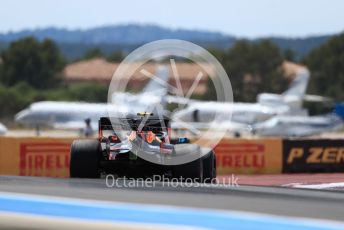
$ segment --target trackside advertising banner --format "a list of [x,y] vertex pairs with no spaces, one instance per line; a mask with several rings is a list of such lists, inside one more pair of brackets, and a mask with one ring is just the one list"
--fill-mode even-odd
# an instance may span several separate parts
[[318,140],[283,140],[283,173],[295,173],[328,172],[344,172],[344,140],[322,139]]
[[[0,137],[0,174],[5,175],[39,176],[56,177],[69,177],[70,144],[74,140],[71,138],[24,138]],[[282,167],[282,141],[277,139],[259,140],[248,140],[224,139],[219,143],[215,149],[217,160],[217,166],[218,174],[237,173],[257,174],[262,173],[281,173]]]
[[217,161],[217,173],[220,174],[238,173],[245,174],[274,174],[282,172],[282,141],[279,139],[224,139],[214,148]]
[[[292,140],[270,139],[224,139],[214,148],[217,160],[217,171],[218,175],[235,173],[250,174],[268,174],[289,173],[330,172],[344,172],[344,140],[329,140],[325,139],[315,140]],[[69,177],[70,145],[74,139],[70,138],[26,138],[0,137],[0,175],[7,175],[37,176],[58,177]]]
[[22,138],[2,137],[0,140],[0,174],[5,175],[37,176],[56,177],[69,177],[70,144],[72,143],[73,139],[52,138]]

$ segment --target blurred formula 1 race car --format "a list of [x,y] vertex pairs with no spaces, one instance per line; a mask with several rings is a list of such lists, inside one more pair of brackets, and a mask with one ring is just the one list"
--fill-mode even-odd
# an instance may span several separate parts
[[99,125],[98,140],[88,139],[75,140],[72,144],[71,148],[70,171],[70,176],[78,178],[99,178],[102,173],[111,173],[120,176],[126,176],[144,178],[154,175],[162,175],[183,180],[189,179],[199,182],[211,182],[216,176],[216,160],[214,152],[210,149],[203,148],[194,144],[189,144],[187,138],[170,139],[170,121],[167,117],[160,118],[151,114],[143,113],[136,116],[130,116],[123,118],[114,118],[102,117],[99,121]]

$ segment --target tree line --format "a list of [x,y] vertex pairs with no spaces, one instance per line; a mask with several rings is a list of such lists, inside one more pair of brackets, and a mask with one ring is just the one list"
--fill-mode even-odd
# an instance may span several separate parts
[[[55,42],[49,39],[39,41],[32,37],[28,37],[12,42],[0,55],[0,107],[0,117],[11,116],[34,101],[49,100],[56,100],[100,102],[105,102],[107,98],[107,87],[103,85],[91,84],[85,84],[66,86],[62,78],[62,71],[68,62],[63,56]],[[295,56],[291,50],[281,50],[269,40],[261,40],[254,42],[246,40],[239,40],[231,48],[223,49],[208,48],[209,50],[223,65],[231,80],[235,101],[254,102],[258,93],[263,92],[281,93],[288,86],[288,82],[283,78],[280,66],[284,60],[294,61]],[[344,93],[341,88],[344,84],[344,33],[332,38],[326,43],[311,51],[301,62],[309,67],[311,74],[311,78],[308,93],[330,96],[338,100],[344,100]],[[95,48],[85,53],[83,59],[88,59],[96,57],[103,57],[110,61],[122,61],[124,53],[117,51],[109,55],[104,55],[100,49]],[[198,98],[214,99],[215,95],[209,81],[209,90],[203,95],[199,95]]]

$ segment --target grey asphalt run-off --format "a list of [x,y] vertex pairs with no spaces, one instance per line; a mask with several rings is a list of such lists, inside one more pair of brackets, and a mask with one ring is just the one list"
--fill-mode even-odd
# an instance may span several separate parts
[[344,221],[344,193],[337,191],[323,191],[275,187],[242,186],[234,187],[222,187],[214,185],[209,185],[205,187],[187,187],[183,185],[176,187],[160,182],[155,183],[155,187],[142,187],[124,188],[124,180],[119,180],[116,186],[109,188],[106,185],[105,179],[62,179],[54,178],[34,177],[0,176],[0,192],[7,192],[44,195],[73,198],[91,199],[94,200],[152,204],[158,204],[187,207],[216,209],[225,210],[245,211],[287,216],[315,218]]

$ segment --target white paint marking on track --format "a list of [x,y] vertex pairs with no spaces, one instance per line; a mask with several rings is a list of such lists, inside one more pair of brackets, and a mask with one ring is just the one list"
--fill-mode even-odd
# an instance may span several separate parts
[[334,189],[343,187],[343,191],[344,189],[344,182],[337,182],[335,183],[329,183],[311,184],[293,183],[282,185],[284,187],[303,188],[308,189]]
[[224,211],[207,209],[185,208],[161,205],[152,205],[134,204],[114,202],[102,202],[70,198],[66,199],[59,197],[10,193],[0,192],[0,199],[4,200],[0,207],[3,214],[10,212],[13,214],[22,214],[28,217],[34,215],[42,217],[48,217],[66,218],[69,220],[73,220],[77,219],[85,221],[105,222],[105,224],[109,221],[115,224],[119,224],[123,227],[135,228],[137,223],[141,224],[157,226],[165,226],[172,228],[176,226],[184,228],[209,229],[229,229],[229,227],[244,229],[287,229],[291,228],[296,229],[318,229],[343,229],[343,222],[304,218],[280,216],[248,212],[232,211]]

